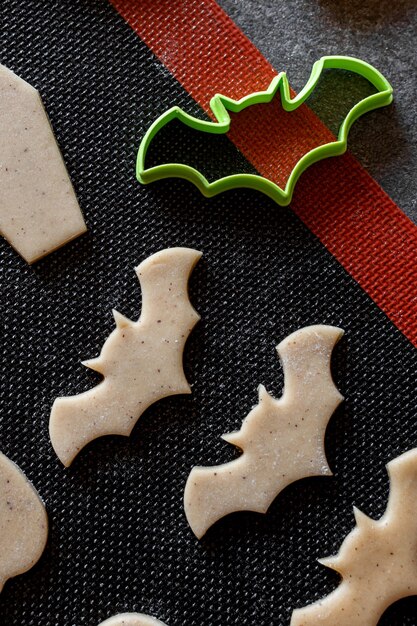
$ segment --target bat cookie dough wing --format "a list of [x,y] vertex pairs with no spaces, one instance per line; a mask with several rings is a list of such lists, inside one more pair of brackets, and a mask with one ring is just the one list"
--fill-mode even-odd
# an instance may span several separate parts
[[142,312],[138,321],[132,321],[114,311],[116,327],[105,342],[98,358],[83,363],[103,375],[104,380],[91,390],[76,396],[57,398],[53,405],[50,418],[50,438],[55,451],[64,465],[69,466],[74,458],[85,445],[97,437],[112,434],[128,436],[142,413],[155,401],[171,395],[192,393],[185,376],[182,363],[184,346],[191,331],[200,318],[188,299],[188,278],[202,253],[186,248],[173,248],[160,251],[142,262],[136,269],[142,290]]
[[196,467],[192,469],[186,484],[184,496],[185,513],[190,526],[197,538],[201,538],[213,523],[230,513],[243,510],[248,510],[265,513],[279,492],[291,483],[304,477],[331,474],[324,451],[324,437],[328,421],[343,398],[334,385],[331,374],[330,365],[333,347],[343,334],[341,329],[329,326],[317,325],[299,329],[279,344],[278,349],[284,372],[284,393],[278,401],[269,395],[262,385],[259,389],[259,402],[245,418],[240,431],[223,436],[226,441],[240,448],[243,454],[234,461],[213,467]]

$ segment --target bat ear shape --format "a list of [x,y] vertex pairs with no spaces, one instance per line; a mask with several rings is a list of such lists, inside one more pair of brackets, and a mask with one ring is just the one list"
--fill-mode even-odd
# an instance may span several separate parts
[[337,572],[339,572],[338,566],[339,567],[338,561],[338,557],[336,556],[331,556],[324,558],[318,559],[318,562],[322,565]]
[[357,527],[362,529],[367,528],[368,528],[373,525],[373,520],[361,511],[355,506],[354,505],[353,510],[355,519]]
[[117,328],[121,329],[126,327],[132,324],[132,321],[117,311],[118,310],[113,309],[112,311],[113,315],[116,325]]
[[264,385],[260,384],[258,388],[258,393],[259,403],[267,404],[268,403],[272,403],[274,402],[274,398],[269,394]]

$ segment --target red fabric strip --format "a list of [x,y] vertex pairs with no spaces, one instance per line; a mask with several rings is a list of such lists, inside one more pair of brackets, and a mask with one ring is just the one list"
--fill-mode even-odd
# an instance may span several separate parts
[[[417,347],[417,300],[415,289],[417,282],[417,228],[352,156],[347,154],[342,157],[330,158],[311,167],[298,182],[291,207],[302,220],[411,342]],[[197,102],[209,113],[209,99],[216,93],[222,93],[236,99],[267,87],[276,72],[257,49],[213,0],[110,0],[120,14]],[[282,185],[298,158],[314,145],[331,140],[331,133],[310,109],[303,105],[296,113],[287,114],[274,105],[261,105],[245,110],[233,120],[229,137],[261,174]],[[280,141],[271,142],[271,135],[280,137]]]

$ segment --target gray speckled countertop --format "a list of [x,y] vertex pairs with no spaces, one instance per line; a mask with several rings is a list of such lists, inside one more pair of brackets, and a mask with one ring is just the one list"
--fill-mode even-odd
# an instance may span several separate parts
[[221,6],[277,70],[286,70],[292,86],[299,91],[308,78],[313,63],[321,56],[331,54],[344,54],[358,57],[376,66],[390,81],[394,89],[394,105],[358,120],[352,128],[349,140],[349,149],[406,214],[417,224],[417,82],[417,0],[218,0]]

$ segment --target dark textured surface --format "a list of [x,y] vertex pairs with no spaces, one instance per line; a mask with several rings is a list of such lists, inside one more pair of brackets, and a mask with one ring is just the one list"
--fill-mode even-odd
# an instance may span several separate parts
[[[0,6],[0,61],[40,89],[89,225],[89,233],[30,269],[4,242],[0,241],[1,303],[4,328],[0,386],[2,392],[0,448],[22,467],[44,498],[52,525],[47,550],[35,569],[7,583],[0,597],[0,623],[10,626],[93,626],[118,611],[144,611],[173,626],[288,626],[291,610],[321,597],[335,586],[338,578],[317,564],[316,559],[334,552],[353,524],[352,504],[377,517],[384,511],[389,488],[384,463],[417,443],[416,351],[288,209],[281,209],[259,194],[243,191],[205,200],[192,185],[179,181],[167,181],[144,188],[134,181],[135,150],[146,126],[174,100],[195,115],[198,109],[106,1],[39,2],[4,0]],[[310,479],[294,484],[278,497],[266,516],[241,512],[219,522],[200,543],[193,538],[182,511],[182,492],[190,468],[197,463],[216,463],[232,458],[234,452],[218,436],[237,427],[256,400],[256,385],[262,381],[276,396],[281,392],[282,376],[274,346],[290,332],[308,323],[333,323],[345,329],[346,337],[335,351],[335,380],[347,400],[330,422],[325,443],[334,478]],[[130,438],[110,437],[92,442],[66,471],[53,454],[48,437],[48,416],[54,397],[87,389],[95,382],[78,361],[96,355],[113,326],[111,307],[136,318],[140,311],[140,291],[132,268],[151,253],[174,244],[196,247],[205,253],[191,279],[191,301],[203,317],[186,346],[186,370],[194,395],[163,400],[145,412]],[[389,609],[380,626],[416,626],[417,600],[408,599]]]

